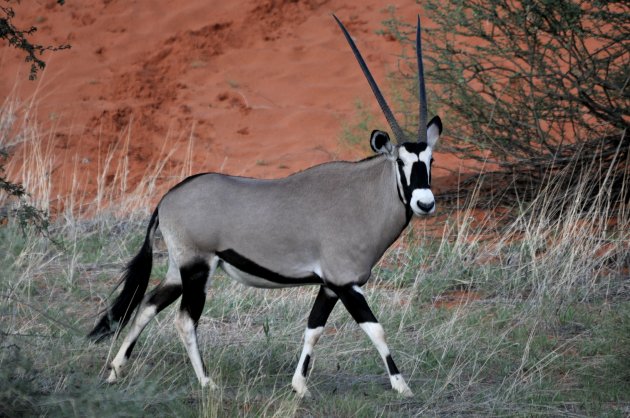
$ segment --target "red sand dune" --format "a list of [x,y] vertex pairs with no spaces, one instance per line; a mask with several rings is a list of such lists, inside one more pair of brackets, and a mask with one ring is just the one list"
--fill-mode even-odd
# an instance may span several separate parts
[[[356,113],[355,106],[357,99],[371,106],[375,114],[381,114],[341,32],[330,15],[335,12],[348,26],[387,97],[386,73],[395,69],[400,46],[388,36],[375,33],[390,16],[386,6],[394,4],[397,16],[412,23],[422,10],[414,1],[389,2],[329,0],[247,0],[223,2],[196,0],[175,3],[163,0],[86,0],[58,5],[55,0],[32,0],[13,5],[22,26],[38,25],[37,42],[44,44],[71,43],[72,49],[43,55],[48,67],[35,82],[28,81],[28,69],[21,52],[3,45],[1,55],[0,97],[14,96],[25,106],[34,101],[38,120],[54,148],[53,181],[54,195],[66,194],[77,163],[81,174],[79,189],[93,194],[106,150],[119,144],[114,158],[129,157],[129,183],[138,182],[148,166],[172,150],[173,156],[163,172],[164,190],[179,180],[192,138],[192,163],[187,172],[213,171],[256,177],[280,177],[322,162],[338,159],[359,159],[366,153],[339,144],[341,129]],[[450,156],[438,155],[436,183],[449,172],[438,167],[456,168],[459,162]],[[373,128],[389,128],[380,115]],[[129,149],[120,145],[129,137]]]

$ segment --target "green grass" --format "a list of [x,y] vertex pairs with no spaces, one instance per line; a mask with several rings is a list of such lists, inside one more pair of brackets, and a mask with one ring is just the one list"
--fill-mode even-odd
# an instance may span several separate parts
[[[481,240],[485,230],[448,229],[443,242],[432,242],[413,231],[402,238],[404,250],[391,250],[377,267],[366,290],[372,307],[385,328],[391,349],[415,396],[405,400],[393,392],[375,349],[340,305],[333,312],[324,335],[317,346],[309,380],[313,399],[298,399],[289,386],[301,347],[303,327],[316,292],[313,287],[270,291],[242,287],[219,273],[215,278],[199,327],[202,355],[220,391],[212,392],[201,390],[173,326],[175,307],[168,308],[149,326],[136,347],[125,378],[115,385],[104,384],[105,366],[117,349],[117,342],[94,345],[84,338],[118,277],[119,270],[140,245],[145,223],[141,215],[131,221],[103,216],[97,221],[82,221],[53,224],[52,232],[62,248],[37,235],[23,235],[14,223],[0,228],[0,254],[3,270],[0,282],[0,402],[3,415],[98,416],[271,416],[478,415],[627,416],[630,406],[630,295],[627,287],[628,229],[606,234],[576,228],[569,222],[560,222],[537,239],[547,242],[545,252],[532,254],[532,238],[508,226],[512,239]],[[434,303],[455,290],[475,292],[478,297],[447,308]],[[165,274],[165,253],[157,250],[153,285]],[[592,253],[607,250],[602,257],[592,257]]]
[[[398,243],[381,259],[365,289],[370,304],[385,329],[391,351],[415,396],[403,399],[393,392],[376,350],[340,304],[334,310],[315,351],[308,383],[312,399],[299,399],[291,390],[291,378],[302,346],[303,332],[317,289],[308,287],[273,291],[247,288],[217,273],[198,327],[202,356],[219,391],[201,390],[173,325],[177,303],[163,311],[142,334],[120,383],[106,385],[107,366],[120,344],[113,340],[96,346],[85,338],[118,280],[121,269],[141,245],[149,214],[133,211],[160,196],[153,184],[168,156],[148,168],[145,178],[133,192],[115,184],[100,190],[93,203],[72,195],[61,206],[87,208],[90,218],[65,211],[50,226],[52,241],[33,232],[24,235],[13,220],[0,228],[0,416],[280,416],[346,417],[351,416],[629,416],[630,407],[630,211],[624,206],[613,212],[606,202],[605,187],[599,196],[586,189],[579,192],[594,202],[587,213],[579,212],[580,200],[573,195],[560,218],[553,218],[553,184],[531,207],[521,208],[513,221],[495,226],[493,220],[476,225],[466,207],[427,230],[422,219],[413,222]],[[35,203],[51,202],[46,173],[52,169],[52,154],[25,161],[22,175]],[[151,287],[157,284],[166,274],[166,251],[158,238]],[[362,114],[353,135],[367,146],[369,117]],[[126,165],[103,167],[102,179],[113,169],[124,180]]]

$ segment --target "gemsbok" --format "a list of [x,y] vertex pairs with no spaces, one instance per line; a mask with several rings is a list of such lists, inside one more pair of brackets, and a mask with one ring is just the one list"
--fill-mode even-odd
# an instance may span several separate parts
[[[369,143],[376,155],[357,162],[330,162],[315,166],[282,179],[265,180],[210,173],[198,174],[185,179],[165,194],[150,218],[145,239],[140,251],[127,265],[121,280],[124,287],[88,336],[98,341],[121,330],[138,307],[131,328],[112,362],[108,382],[114,382],[120,377],[141,332],[154,316],[181,296],[181,303],[175,324],[201,386],[217,387],[207,373],[198,348],[197,324],[203,310],[211,277],[218,267],[243,285],[265,288],[316,285],[320,288],[307,322],[303,347],[291,385],[300,397],[309,394],[306,384],[307,373],[314,346],[322,334],[328,317],[339,299],[376,347],[386,367],[393,389],[406,396],[413,395],[395,364],[386,343],[383,329],[368,306],[361,287],[368,281],[373,267],[406,227],[413,215],[425,215],[435,212],[435,202],[431,187],[432,152],[442,130],[440,118],[436,116],[427,125],[427,108],[423,74],[420,21],[418,16],[416,39],[419,86],[419,127],[417,140],[409,141],[393,115],[349,33],[338,18],[333,15],[349,44],[398,142],[394,145],[385,131],[373,130]],[[151,272],[154,235],[159,225],[168,251],[168,268],[165,279],[145,296]]]

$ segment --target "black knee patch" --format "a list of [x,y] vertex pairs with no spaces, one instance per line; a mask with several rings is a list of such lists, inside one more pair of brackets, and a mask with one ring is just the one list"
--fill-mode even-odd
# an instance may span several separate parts
[[302,366],[302,374],[305,378],[307,375],[308,369],[310,361],[310,355],[307,354],[305,358],[304,362]]
[[134,340],[129,346],[125,352],[125,356],[128,360],[129,359],[132,352],[134,348],[137,341],[138,340]]
[[202,312],[205,301],[205,286],[210,270],[208,263],[202,259],[198,259],[180,269],[182,284],[182,301],[180,310],[186,310],[190,317],[196,325]]
[[388,369],[390,375],[395,375],[400,374],[400,373],[395,364],[391,355],[392,354],[388,354],[386,358],[386,361]]

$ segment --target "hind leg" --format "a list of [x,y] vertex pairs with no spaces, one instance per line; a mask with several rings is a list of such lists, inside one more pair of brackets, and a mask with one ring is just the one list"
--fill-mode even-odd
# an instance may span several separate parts
[[215,257],[209,264],[206,260],[199,259],[184,265],[180,270],[182,281],[183,291],[180,309],[176,321],[176,328],[185,347],[197,377],[202,387],[209,386],[213,389],[217,388],[216,384],[208,377],[206,368],[201,357],[198,345],[197,332],[197,325],[205,303],[207,289],[207,285],[217,266],[219,258]]
[[165,280],[151,292],[145,296],[134,318],[131,328],[125,338],[117,354],[111,363],[111,372],[106,382],[112,383],[122,376],[122,369],[127,362],[136,343],[139,336],[148,323],[161,311],[177,299],[182,293],[182,288],[179,270],[174,262],[169,259],[169,265]]

